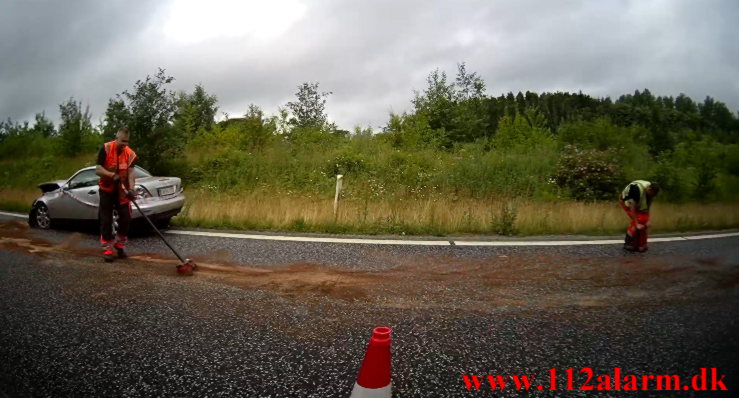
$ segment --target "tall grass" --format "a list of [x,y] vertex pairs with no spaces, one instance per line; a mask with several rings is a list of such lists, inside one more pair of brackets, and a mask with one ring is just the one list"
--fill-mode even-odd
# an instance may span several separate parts
[[[271,191],[259,190],[240,193],[223,193],[190,188],[186,192],[186,205],[181,214],[173,220],[175,225],[189,227],[336,233],[431,235],[490,234],[544,235],[549,234],[589,234],[598,235],[621,234],[629,221],[617,202],[597,202],[553,201],[491,197],[483,199],[438,197],[424,199],[400,198],[373,200],[350,199],[341,201],[337,219],[333,215],[333,199],[322,195],[276,193]],[[657,201],[652,210],[653,233],[658,233],[739,228],[739,203],[681,204],[664,203]],[[32,202],[40,195],[40,191],[36,189],[0,188],[0,209],[24,213],[28,211]]]
[[26,213],[29,211],[34,200],[40,196],[41,192],[40,190],[21,189],[13,188],[8,188],[4,189],[0,189],[0,209],[13,212]]
[[[546,201],[526,199],[508,199],[492,197],[485,199],[451,199],[442,197],[422,199],[362,200],[346,200],[341,203],[337,219],[333,215],[333,202],[331,198],[302,195],[276,195],[270,192],[254,191],[238,195],[198,191],[187,191],[187,204],[181,216],[175,219],[177,225],[194,227],[339,233],[438,235],[465,234],[517,234],[526,235],[549,234],[618,234],[624,231],[629,220],[617,203],[590,203],[567,201]],[[685,204],[656,203],[652,212],[653,233],[735,228],[739,227],[739,203]]]

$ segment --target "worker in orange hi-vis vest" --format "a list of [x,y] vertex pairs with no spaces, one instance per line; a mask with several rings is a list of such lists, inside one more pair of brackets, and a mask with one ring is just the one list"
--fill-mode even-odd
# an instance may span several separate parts
[[643,180],[636,180],[627,185],[620,197],[620,204],[630,218],[631,222],[629,227],[626,232],[624,249],[631,251],[636,251],[643,252],[647,250],[647,238],[650,221],[649,211],[652,200],[659,192],[661,187],[656,183]]
[[[117,258],[125,258],[126,254],[124,250],[130,225],[132,209],[129,202],[135,198],[133,187],[135,186],[135,176],[134,167],[137,156],[133,150],[128,146],[130,135],[128,128],[122,127],[117,131],[115,140],[105,143],[98,154],[96,173],[100,178],[98,183],[100,190],[99,211],[98,216],[100,224],[100,241],[103,247],[103,257],[106,262],[112,262],[114,258],[113,248],[116,248]],[[113,237],[113,213],[115,209],[118,214],[118,226]]]

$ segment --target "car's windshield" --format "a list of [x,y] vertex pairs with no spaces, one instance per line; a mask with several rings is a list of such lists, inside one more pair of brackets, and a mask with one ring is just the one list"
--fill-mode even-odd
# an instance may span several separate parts
[[138,178],[150,177],[153,175],[146,170],[138,166],[136,166],[134,167],[135,171],[135,177]]
[[96,174],[94,169],[87,169],[89,170],[84,170],[75,175],[68,183],[68,188],[71,189],[82,188],[96,186],[99,178]]
[[[72,179],[70,179],[67,185],[68,189],[72,189],[89,187],[97,185],[99,178],[96,174],[96,169],[87,169],[89,170],[84,170],[75,175]],[[148,171],[140,167],[136,166],[135,169],[135,173],[136,178],[143,178],[153,176]]]

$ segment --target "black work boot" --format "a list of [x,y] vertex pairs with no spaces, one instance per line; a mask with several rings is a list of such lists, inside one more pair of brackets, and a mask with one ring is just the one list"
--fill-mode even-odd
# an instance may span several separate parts
[[634,245],[634,237],[629,235],[630,234],[626,234],[623,249],[629,251],[636,251],[636,247]]
[[114,257],[113,252],[111,249],[106,249],[103,254],[104,261],[109,263],[114,261]]
[[123,247],[121,246],[120,248],[117,244],[115,247],[115,250],[116,248],[118,258],[123,259],[127,258],[128,257]]

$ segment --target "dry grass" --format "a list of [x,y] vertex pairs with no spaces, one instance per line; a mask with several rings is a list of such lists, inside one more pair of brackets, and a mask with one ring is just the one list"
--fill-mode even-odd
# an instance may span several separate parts
[[37,189],[26,189],[9,188],[5,189],[0,189],[0,209],[24,213],[29,211],[34,200],[40,196],[41,191]]
[[[623,231],[628,221],[618,203],[546,202],[527,200],[492,198],[486,200],[437,198],[420,200],[404,199],[377,201],[346,200],[342,202],[336,222],[333,215],[333,199],[293,195],[277,195],[273,192],[255,191],[236,195],[194,190],[187,192],[186,208],[175,220],[176,225],[197,227],[344,233],[444,235],[474,233],[484,234],[513,233],[525,235],[548,234],[616,234]],[[674,232],[739,228],[739,203],[677,204],[656,202],[652,212],[653,233]],[[25,213],[41,192],[36,189],[1,189],[0,194],[0,209]]]
[[[328,232],[430,234],[440,235],[472,233],[561,234],[614,234],[623,231],[629,220],[617,203],[547,202],[493,198],[486,200],[462,199],[454,200],[442,198],[417,200],[406,199],[368,202],[356,200],[342,202],[338,216],[334,221],[332,199],[298,196],[276,195],[270,192],[250,192],[240,196],[200,191],[189,191],[186,210],[176,219],[178,224],[190,226]],[[739,227],[739,203],[687,204],[656,203],[653,210],[653,232],[668,232],[733,228]]]

